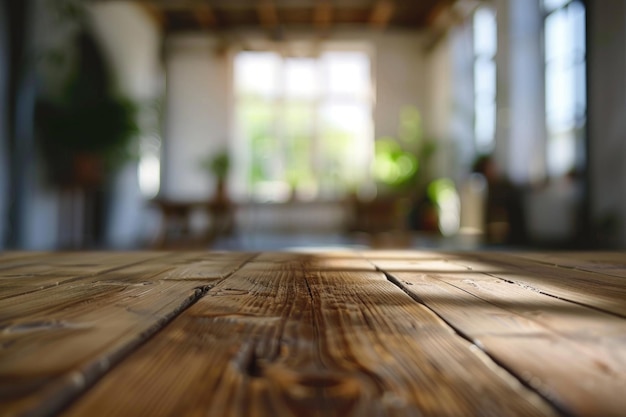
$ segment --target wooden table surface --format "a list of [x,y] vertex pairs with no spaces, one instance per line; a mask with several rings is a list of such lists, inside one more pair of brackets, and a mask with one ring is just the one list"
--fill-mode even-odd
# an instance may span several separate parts
[[374,251],[338,251],[321,253],[156,252],[0,253],[0,416],[432,416],[626,416],[626,253],[591,252],[581,253]]

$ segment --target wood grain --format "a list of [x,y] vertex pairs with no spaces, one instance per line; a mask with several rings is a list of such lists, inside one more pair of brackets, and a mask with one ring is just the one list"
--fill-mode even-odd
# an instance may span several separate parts
[[81,253],[80,257],[75,254],[63,253],[35,258],[30,258],[29,262],[20,264],[0,271],[0,299],[8,298],[58,285],[78,279],[93,276],[107,272],[112,273],[116,270],[144,262],[150,259],[160,258],[169,254],[145,253],[138,252],[130,253],[104,252],[102,253]]
[[[508,369],[568,413],[584,416],[621,416],[626,408],[626,345],[626,322],[621,318],[546,295],[488,275],[469,271],[461,273],[452,271],[435,273],[431,262],[424,262],[424,271],[419,272],[419,261],[410,261],[405,268],[395,263],[397,270],[389,272],[395,282],[411,295],[422,302]],[[387,262],[373,259],[374,263],[382,269]]]
[[[64,416],[106,415],[199,416],[456,416],[464,415],[503,416],[554,415],[554,409],[487,358],[480,350],[456,334],[429,310],[417,303],[380,273],[367,269],[360,256],[345,257],[333,262],[323,255],[263,254],[216,286],[154,337],[110,372],[65,412]],[[330,263],[337,262],[341,270],[326,269]],[[356,270],[349,270],[352,261]]]
[[[151,261],[134,264],[126,268],[116,268],[111,271],[101,270],[95,275],[90,275],[39,290],[0,300],[0,416],[30,415],[35,416],[50,416],[96,380],[114,364],[198,298],[210,285],[226,276],[227,264],[232,272],[252,255],[246,254],[227,255],[223,254],[184,253],[180,254],[156,254]],[[194,268],[195,263],[200,264],[191,280],[184,273],[177,279],[175,272],[181,268]],[[70,268],[72,274],[81,274],[77,264],[86,258],[81,255],[74,255],[76,268]],[[213,263],[220,265],[214,271],[208,266]]]
[[33,251],[29,252],[19,251],[4,251],[0,253],[0,270],[10,265],[15,262],[26,262],[29,258],[34,259],[39,259],[43,257],[53,255],[53,252],[39,252]]
[[626,278],[626,253],[622,252],[595,252],[549,252],[545,253],[535,252],[528,252],[514,253],[513,255],[524,258],[551,265],[567,268],[571,268],[608,275]]
[[617,315],[626,318],[626,286],[623,278],[585,271],[574,268],[564,268],[547,265],[505,253],[475,253],[465,254],[449,255],[449,262],[464,266],[469,270],[486,273],[527,288]]

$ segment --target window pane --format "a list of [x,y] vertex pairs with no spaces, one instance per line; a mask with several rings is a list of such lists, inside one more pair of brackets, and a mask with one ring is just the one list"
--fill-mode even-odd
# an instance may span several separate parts
[[325,70],[326,86],[328,93],[332,95],[359,97],[366,97],[369,95],[370,83],[370,73],[369,60],[366,54],[358,52],[328,52],[322,55],[322,61]]
[[549,130],[562,130],[568,128],[573,127],[575,114],[575,90],[574,67],[568,67],[563,68],[555,65],[548,65],[546,72],[546,102],[547,122]]
[[274,107],[265,102],[245,102],[238,105],[237,120],[249,152],[248,161],[248,179],[253,188],[257,184],[264,181],[280,178],[282,174],[282,170],[279,144],[274,133]]
[[481,7],[474,14],[473,22],[474,44],[474,53],[475,57],[473,69],[474,77],[474,131],[475,147],[478,152],[489,152],[493,147],[495,136],[495,123],[496,73],[496,65],[494,60],[497,46],[497,30],[494,10],[487,7]]
[[475,131],[476,145],[479,151],[484,152],[491,150],[494,141],[495,133],[495,113],[496,115],[495,102],[492,100],[477,100],[475,111]]
[[474,71],[475,93],[485,96],[495,98],[496,82],[496,70],[495,63],[491,60],[478,59],[475,63]]
[[572,26],[571,22],[568,18],[567,10],[563,9],[550,14],[546,19],[545,28],[545,49],[546,61],[558,60],[562,61],[571,57],[573,52],[572,31]]
[[546,119],[548,139],[547,146],[547,162],[550,175],[557,176],[567,174],[577,163],[584,166],[584,150],[582,133],[584,129],[586,106],[585,41],[585,10],[582,2],[563,0],[543,0],[549,10],[556,10],[546,17],[545,24],[546,72],[545,82],[546,88]]
[[275,97],[278,93],[278,87],[280,58],[277,54],[269,52],[243,52],[236,55],[234,66],[234,80],[237,93],[243,95],[249,95],[267,97]]
[[282,113],[284,118],[283,137],[285,144],[286,158],[285,162],[286,168],[286,180],[292,188],[299,189],[314,189],[316,185],[314,178],[312,167],[313,160],[312,159],[314,150],[313,145],[313,132],[314,110],[312,105],[307,103],[287,102]]
[[367,177],[373,149],[371,118],[370,68],[368,55],[360,52],[326,52],[319,58],[280,58],[277,54],[245,52],[235,58],[236,116],[235,124],[238,143],[233,176],[241,193],[263,201],[283,201],[289,198],[290,191],[296,191],[296,198],[338,197]]
[[573,49],[577,59],[584,59],[586,49],[585,32],[586,34],[585,25],[585,7],[580,3],[574,1],[568,8],[570,18],[572,23],[571,25],[573,44]]
[[316,62],[314,59],[294,58],[285,59],[286,94],[290,97],[316,97],[318,90],[318,80],[316,68]]
[[497,45],[496,22],[494,13],[490,8],[482,7],[477,10],[474,14],[474,20],[473,25],[474,29],[474,50],[476,55],[495,56]]
[[575,114],[578,119],[584,117],[586,110],[586,72],[585,63],[581,62],[575,66],[574,70],[576,79],[576,95]]
[[369,106],[362,104],[340,104],[328,103],[322,107],[321,116],[321,157],[319,161],[319,169],[322,191],[334,191],[343,189],[347,186],[354,185],[366,177],[368,169],[368,159],[371,149],[367,146],[369,142],[370,115]]

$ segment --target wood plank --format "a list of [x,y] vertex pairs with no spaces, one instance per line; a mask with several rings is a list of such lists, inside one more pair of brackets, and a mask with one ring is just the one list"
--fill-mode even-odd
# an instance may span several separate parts
[[154,253],[144,252],[137,252],[132,254],[121,252],[59,252],[55,253],[49,252],[44,253],[39,256],[27,257],[27,263],[16,265],[0,271],[0,278],[14,278],[20,276],[40,276],[64,274],[85,273],[92,271],[96,273],[100,270],[107,269],[109,262],[114,262],[119,258],[141,260],[142,256],[154,256]]
[[338,251],[320,256],[315,256],[315,254],[305,252],[299,255],[288,252],[283,253],[269,252],[263,253],[258,256],[252,261],[247,263],[243,268],[244,271],[265,270],[271,269],[294,270],[335,271],[368,272],[372,272],[376,271],[376,267],[370,262],[357,253],[346,251]]
[[[396,283],[443,318],[462,334],[469,338],[504,366],[570,414],[584,416],[621,416],[626,405],[626,350],[624,346],[626,331],[626,321],[618,317],[542,294],[484,274],[447,272],[435,273],[405,272],[410,267],[417,268],[416,262],[390,274]],[[425,270],[432,269],[426,261]]]
[[476,272],[482,272],[555,297],[564,299],[624,317],[626,318],[626,286],[623,278],[577,270],[544,265],[531,260],[527,260],[505,253],[499,252],[495,253],[481,253],[449,255],[450,262],[456,263]]
[[51,259],[56,257],[59,255],[54,252],[0,252],[0,277],[4,270],[6,270],[31,264],[34,262],[39,262],[43,259]]
[[[152,261],[93,276],[0,301],[0,416],[24,415],[41,416],[52,415],[95,381],[114,364],[158,330],[199,297],[213,283],[223,279],[225,267],[222,263],[215,271],[207,267],[207,260],[223,258],[220,254],[211,255],[190,253],[159,257]],[[189,280],[183,273],[178,280],[173,272],[178,268],[184,272],[189,258],[203,264]],[[232,271],[241,266],[241,256],[233,256]],[[76,255],[76,263],[82,262],[82,256]]]
[[15,261],[19,261],[24,260],[30,258],[36,258],[52,254],[49,252],[37,252],[33,251],[29,252],[23,251],[0,251],[0,267],[4,267],[4,264]]
[[514,256],[525,258],[550,265],[569,268],[626,278],[626,252],[540,252],[522,252],[520,253],[513,253]]
[[442,321],[387,280],[383,274],[370,271],[338,271],[315,269],[310,265],[326,265],[327,259],[322,255],[281,254],[271,266],[272,257],[264,254],[254,269],[243,268],[221,282],[152,339],[116,367],[68,409],[63,416],[134,415],[166,416],[179,415],[235,416],[435,416],[486,415],[501,416],[554,415],[554,410],[535,394],[499,368],[470,343],[454,334]]
[[[197,259],[193,262],[186,261],[176,264],[175,268],[164,275],[163,279],[203,280],[207,278],[224,278],[253,258],[257,257],[257,253],[235,252],[211,252],[209,257],[205,251],[197,253],[190,253]],[[189,255],[189,251],[184,254]]]
[[403,249],[401,250],[362,250],[358,251],[359,255],[366,259],[389,260],[446,260],[450,255],[444,252],[437,251],[415,250]]
[[97,254],[91,253],[58,254],[55,259],[45,258],[17,266],[9,270],[5,270],[0,273],[0,299],[12,297],[30,292],[36,291],[87,277],[96,276],[105,272],[112,273],[118,269],[141,263],[151,259],[159,258],[168,254],[148,252],[125,253],[106,252]]
[[446,259],[384,259],[374,258],[370,260],[380,270],[388,272],[420,272],[425,274],[428,273],[448,273],[452,272],[461,273],[472,273],[473,271],[466,266],[451,262]]

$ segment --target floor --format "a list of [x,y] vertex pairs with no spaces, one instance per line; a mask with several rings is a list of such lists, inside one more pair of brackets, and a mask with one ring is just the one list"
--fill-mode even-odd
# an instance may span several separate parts
[[373,235],[361,234],[321,233],[246,233],[218,238],[210,248],[216,250],[256,251],[314,249],[364,249],[368,248],[385,249],[404,249],[413,248],[451,250],[474,250],[484,247],[477,238],[458,236],[447,238],[442,236],[422,233],[402,234],[390,232]]

